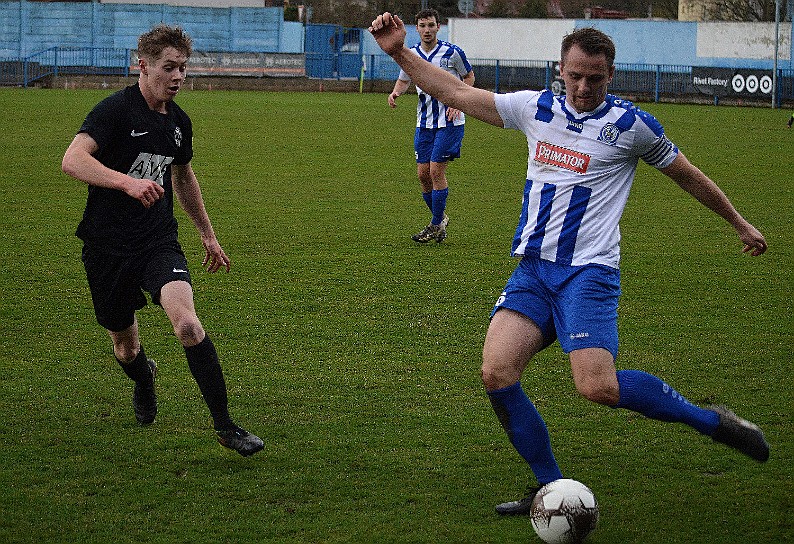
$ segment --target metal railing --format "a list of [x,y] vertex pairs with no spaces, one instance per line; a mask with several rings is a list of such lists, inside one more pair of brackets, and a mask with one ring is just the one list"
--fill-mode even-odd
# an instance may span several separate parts
[[[76,75],[108,75],[129,76],[132,50],[119,48],[53,47],[21,59],[0,59],[0,85],[27,86],[49,76]],[[609,90],[617,94],[637,96],[658,102],[664,99],[685,101],[705,98],[692,83],[692,67],[677,65],[619,64]],[[525,60],[469,59],[475,70],[477,86],[499,92],[507,92],[516,90],[550,88],[556,92],[562,92],[563,87],[556,62]],[[396,80],[400,67],[386,54],[361,55],[355,52],[319,53],[307,52],[305,56],[306,75],[311,78],[332,79],[359,79],[364,66],[364,80]],[[794,69],[778,69],[776,105],[794,100]]]
[[[701,101],[710,97],[701,93],[692,82],[692,66],[617,63],[614,78],[608,90],[616,94],[631,95],[658,102],[664,99]],[[507,92],[525,89],[538,89],[549,88],[558,93],[563,92],[564,86],[558,72],[558,63],[549,61],[484,59],[469,59],[476,75],[476,86],[498,92]],[[365,79],[370,80],[395,80],[399,73],[399,67],[389,56],[382,54],[363,56],[351,53],[306,53],[307,75],[327,79],[345,79],[358,78],[362,61],[365,67]],[[794,100],[794,69],[778,69],[776,104]],[[719,97],[711,97],[716,104]],[[760,94],[755,100],[762,99]]]
[[28,86],[48,76],[71,75],[129,75],[131,53],[130,49],[114,48],[66,47],[56,46],[33,54],[23,59],[12,59],[0,60],[0,85]]

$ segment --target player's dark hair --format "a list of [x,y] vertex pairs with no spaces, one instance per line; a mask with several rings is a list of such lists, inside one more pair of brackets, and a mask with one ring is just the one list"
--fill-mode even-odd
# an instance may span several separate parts
[[431,8],[427,8],[420,11],[415,15],[415,19],[414,22],[416,26],[420,19],[427,19],[434,18],[439,27],[441,23],[440,15],[437,10]]
[[192,40],[188,34],[180,27],[173,27],[163,24],[158,24],[149,31],[141,35],[138,40],[138,54],[142,57],[153,59],[157,59],[167,47],[172,47],[189,58],[192,53]]
[[616,52],[614,43],[609,36],[599,30],[589,27],[574,30],[563,38],[561,48],[561,60],[565,60],[566,55],[573,45],[580,47],[586,54],[591,56],[604,54],[609,66],[613,66]]

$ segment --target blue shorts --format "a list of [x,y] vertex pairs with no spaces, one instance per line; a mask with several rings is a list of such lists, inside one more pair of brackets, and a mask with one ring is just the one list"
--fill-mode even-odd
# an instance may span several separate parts
[[501,308],[508,308],[529,317],[541,330],[547,346],[558,339],[564,352],[569,353],[574,350],[597,347],[607,349],[616,359],[618,351],[617,310],[620,293],[620,270],[601,265],[572,266],[559,264],[534,257],[524,257],[513,273],[492,311],[491,317]]
[[421,164],[423,163],[436,162],[440,163],[450,161],[460,157],[460,154],[465,125],[449,126],[435,129],[425,128],[416,128],[414,142],[416,162]]

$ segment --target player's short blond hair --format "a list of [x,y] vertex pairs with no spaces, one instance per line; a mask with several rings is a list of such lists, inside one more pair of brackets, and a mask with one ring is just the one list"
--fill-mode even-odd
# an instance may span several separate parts
[[182,28],[177,26],[173,27],[165,24],[158,24],[149,31],[141,35],[138,39],[138,53],[140,57],[148,58],[154,60],[158,59],[167,47],[172,47],[189,58],[192,53],[192,39]]

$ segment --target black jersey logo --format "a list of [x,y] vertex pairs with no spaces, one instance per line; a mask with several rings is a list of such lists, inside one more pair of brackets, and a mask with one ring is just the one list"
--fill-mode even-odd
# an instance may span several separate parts
[[145,179],[150,180],[162,186],[164,185],[163,178],[168,167],[175,158],[148,153],[140,153],[132,165],[127,174],[131,177],[138,179]]
[[177,147],[181,147],[182,139],[182,133],[180,127],[176,126],[174,132],[174,140],[176,144]]

